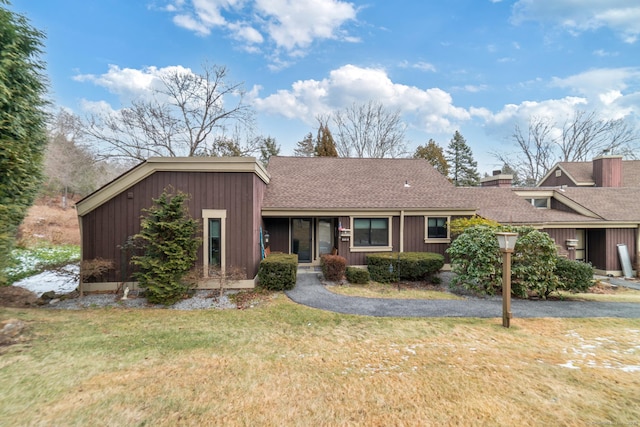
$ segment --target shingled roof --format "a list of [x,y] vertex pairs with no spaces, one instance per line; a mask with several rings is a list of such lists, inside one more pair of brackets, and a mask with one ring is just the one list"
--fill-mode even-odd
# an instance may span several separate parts
[[[593,161],[586,161],[584,162],[561,162],[557,163],[556,167],[560,167],[578,186],[595,186],[595,181],[593,175]],[[622,187],[640,187],[640,160],[622,160]]]
[[424,159],[387,159],[316,157],[271,157],[267,169],[272,179],[265,193],[263,210],[291,209],[449,209],[472,210],[476,207],[459,194],[451,183]]
[[593,221],[595,219],[576,213],[568,212],[551,209],[539,209],[532,206],[530,202],[517,195],[513,188],[501,187],[473,187],[469,188],[458,188],[457,191],[470,203],[477,208],[477,215],[505,224],[521,224],[542,225],[560,222],[564,223]]
[[570,187],[559,190],[556,190],[557,197],[561,202],[564,196],[579,207],[591,212],[606,221],[623,221],[640,222],[640,210],[637,203],[640,199],[640,187],[636,188],[593,188]]

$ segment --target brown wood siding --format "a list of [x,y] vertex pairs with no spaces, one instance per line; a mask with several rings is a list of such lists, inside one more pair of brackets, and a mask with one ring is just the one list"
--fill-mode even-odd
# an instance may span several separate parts
[[[257,273],[257,264],[260,255],[257,235],[260,222],[260,211],[257,207],[261,202],[265,184],[252,173],[188,172],[157,172],[130,187],[83,217],[83,259],[99,258],[114,260],[117,269],[108,274],[103,281],[119,281],[128,267],[120,262],[122,254],[118,246],[124,244],[128,237],[139,232],[142,210],[151,207],[153,198],[158,197],[169,184],[175,189],[191,195],[188,205],[190,214],[201,223],[202,209],[226,209],[227,213],[225,250],[226,254],[227,267],[243,267],[250,279]],[[202,246],[198,252],[198,265],[202,265]]]
[[264,218],[264,224],[265,230],[269,231],[270,239],[270,252],[276,252],[289,253],[289,218]]
[[618,253],[618,244],[625,244],[629,253],[631,261],[631,266],[635,265],[636,245],[635,239],[636,233],[636,229],[606,229],[606,243],[607,247],[606,260],[606,269],[609,271],[621,271],[622,269]]
[[555,168],[547,179],[539,184],[540,187],[545,187],[550,186],[548,187],[560,186],[565,185],[571,187],[575,187],[576,185],[563,171],[561,177],[556,177],[555,174],[556,169]]
[[428,252],[437,253],[445,256],[445,262],[449,263],[449,258],[445,251],[450,245],[446,243],[424,243],[425,231],[425,221],[424,216],[405,216],[404,241],[404,252]]
[[575,260],[575,250],[568,250],[566,244],[567,239],[576,239],[576,229],[572,228],[568,228],[566,229],[548,229],[542,230],[545,232],[552,238],[558,247],[558,255],[565,256],[569,259]]
[[572,209],[560,202],[554,198],[551,198],[551,209],[572,213],[577,213],[576,211]]

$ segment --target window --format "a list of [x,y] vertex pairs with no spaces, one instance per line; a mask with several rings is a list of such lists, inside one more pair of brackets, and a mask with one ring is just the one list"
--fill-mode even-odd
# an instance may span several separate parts
[[203,255],[203,270],[206,277],[211,277],[211,271],[219,269],[224,272],[226,261],[225,247],[226,229],[226,219],[227,215],[225,210],[202,209],[202,226],[203,238],[202,243]]
[[214,267],[221,267],[221,219],[209,219],[209,266]]
[[549,207],[549,198],[530,198],[526,199],[536,208],[541,209],[548,209]]
[[355,218],[353,221],[353,246],[389,246],[389,218]]
[[448,221],[448,217],[427,217],[427,239],[448,239],[448,226],[447,228]]

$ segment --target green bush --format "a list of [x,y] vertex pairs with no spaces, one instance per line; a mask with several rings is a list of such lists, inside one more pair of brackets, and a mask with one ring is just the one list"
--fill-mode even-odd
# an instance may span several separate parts
[[495,234],[496,228],[487,226],[474,226],[467,229],[453,241],[447,251],[451,259],[452,270],[455,275],[452,280],[452,284],[460,284],[467,289],[484,294],[493,295],[501,285],[501,255]]
[[407,280],[411,281],[422,280],[428,280],[442,268],[444,264],[444,257],[440,254],[425,252],[404,252],[400,253],[390,253],[370,254],[366,256],[366,262],[372,280],[382,283],[388,283],[401,280]]
[[559,281],[558,289],[566,290],[572,292],[586,292],[591,285],[592,287],[594,270],[591,264],[579,261],[571,260],[560,257],[557,260],[555,272]]
[[323,274],[325,279],[331,281],[340,281],[345,276],[346,266],[347,261],[344,257],[337,255],[331,255],[327,254],[321,256],[321,266]]
[[451,256],[452,271],[456,274],[452,282],[483,294],[494,295],[502,286],[502,256],[495,235],[495,231],[506,231],[519,233],[512,259],[512,293],[521,297],[527,297],[530,292],[545,297],[557,288],[558,282],[555,272],[555,267],[557,256],[557,251],[554,241],[545,233],[536,230],[531,227],[503,227],[475,226],[467,229],[457,238],[453,241],[447,252]]
[[519,234],[512,260],[512,294],[525,298],[531,293],[546,298],[551,292],[555,291],[558,285],[558,280],[555,273],[557,257],[557,248],[552,238],[546,233],[536,230],[531,227],[514,227],[508,230]]
[[347,279],[350,283],[355,284],[368,284],[370,280],[370,276],[369,271],[364,269],[351,266],[347,266],[345,274]]
[[134,239],[141,243],[144,253],[132,257],[131,263],[139,267],[139,271],[134,274],[134,278],[138,280],[139,285],[146,290],[145,294],[149,302],[160,304],[171,305],[183,297],[194,285],[184,280],[186,276],[193,267],[197,257],[197,252],[200,242],[195,236],[199,224],[191,218],[184,203],[188,199],[188,195],[179,191],[175,193],[169,188],[164,190],[159,198],[153,200],[153,204],[149,209],[145,209],[146,216],[141,220],[141,229]]
[[279,291],[292,289],[295,285],[297,276],[297,270],[298,258],[296,254],[271,253],[270,255],[261,261],[258,273],[258,281],[260,287],[268,290]]

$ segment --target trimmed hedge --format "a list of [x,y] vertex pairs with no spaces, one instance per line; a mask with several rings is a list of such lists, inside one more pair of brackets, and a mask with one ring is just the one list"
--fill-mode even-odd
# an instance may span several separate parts
[[594,272],[591,264],[559,257],[556,264],[555,273],[559,280],[558,288],[572,292],[585,292],[593,283],[593,276]]
[[[388,283],[398,281],[403,279],[411,281],[424,280],[428,280],[433,275],[440,271],[444,264],[444,257],[439,254],[427,252],[406,252],[396,253],[390,253],[370,254],[366,256],[366,262],[372,280],[382,283]],[[392,268],[390,271],[390,264]]]
[[337,255],[332,255],[326,254],[321,256],[321,266],[323,274],[325,279],[331,281],[338,281],[342,280],[345,275],[347,261],[344,257]]
[[365,284],[369,283],[370,279],[370,275],[368,270],[361,268],[351,266],[347,266],[345,274],[347,279],[350,283],[355,284]]
[[295,286],[297,275],[297,270],[298,258],[296,254],[292,254],[272,253],[261,261],[259,268],[258,275],[259,286],[265,289],[276,291],[289,290]]

